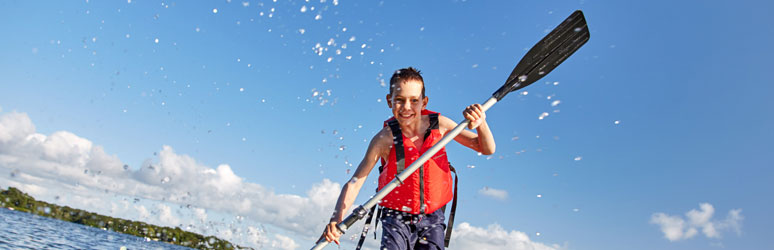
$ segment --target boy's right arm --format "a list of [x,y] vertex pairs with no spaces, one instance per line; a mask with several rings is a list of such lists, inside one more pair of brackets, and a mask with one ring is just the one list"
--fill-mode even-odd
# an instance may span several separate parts
[[333,241],[337,241],[341,234],[335,226],[344,219],[344,214],[353,203],[370,172],[379,159],[383,156],[389,153],[389,147],[392,142],[391,133],[389,128],[384,128],[372,138],[366,153],[364,157],[361,161],[353,176],[343,187],[336,204],[334,213],[331,217],[330,223],[327,225],[323,234],[328,242]]

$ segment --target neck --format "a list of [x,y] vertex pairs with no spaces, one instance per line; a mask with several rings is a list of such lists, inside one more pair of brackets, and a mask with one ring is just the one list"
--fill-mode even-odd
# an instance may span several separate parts
[[419,118],[410,123],[406,124],[400,124],[401,130],[401,132],[407,136],[408,137],[412,137],[424,133],[424,129],[422,129],[422,127],[424,116],[420,116]]

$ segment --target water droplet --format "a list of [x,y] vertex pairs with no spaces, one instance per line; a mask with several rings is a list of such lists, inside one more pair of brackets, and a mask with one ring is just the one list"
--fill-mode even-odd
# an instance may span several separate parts
[[156,37],[154,41],[157,45],[159,43],[159,39],[157,38]]
[[538,193],[537,198],[542,198],[542,196],[543,195],[539,194]]
[[513,142],[514,141],[515,141],[519,139],[519,137],[517,136],[515,136],[511,138]]
[[169,176],[167,176],[165,177],[161,180],[162,185],[163,184],[170,182],[171,178]]
[[342,151],[346,149],[346,146],[345,145],[341,145],[339,148],[340,151]]
[[560,104],[561,102],[560,100],[556,100],[552,102],[551,105],[553,107],[554,107]]
[[213,8],[212,12],[215,14],[218,13],[218,9],[217,8]]
[[574,158],[575,161],[579,161],[582,160],[582,156],[578,156]]
[[300,8],[300,12],[305,13],[307,11],[307,7],[305,5]]
[[540,236],[542,234],[540,232],[536,232],[536,236]]
[[322,19],[322,15],[321,14],[317,14],[315,17],[315,20],[319,20]]
[[467,165],[468,168],[473,169],[477,166],[474,165]]
[[550,113],[544,112],[539,116],[539,118],[537,119],[542,120],[546,117],[550,115],[548,114]]
[[244,92],[244,88],[240,88],[239,90],[240,92]]
[[528,95],[528,91],[525,91],[521,92],[521,94],[525,96]]
[[129,166],[125,164],[123,167],[124,170],[128,170],[129,168]]
[[614,122],[615,126],[616,125],[620,124],[620,122],[621,121],[617,120],[615,121]]
[[575,208],[574,207],[573,212],[579,212],[580,209],[579,208]]
[[521,82],[525,82],[527,79],[528,78],[527,75],[522,75],[518,77],[518,80]]

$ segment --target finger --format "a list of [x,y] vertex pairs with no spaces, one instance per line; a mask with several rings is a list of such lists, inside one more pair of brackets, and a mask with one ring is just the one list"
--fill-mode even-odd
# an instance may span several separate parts
[[480,105],[475,105],[473,108],[474,112],[478,114],[484,113],[483,112],[483,111]]
[[470,114],[471,119],[472,118],[471,120],[474,121],[478,120],[480,118],[480,114],[475,112],[474,112]]

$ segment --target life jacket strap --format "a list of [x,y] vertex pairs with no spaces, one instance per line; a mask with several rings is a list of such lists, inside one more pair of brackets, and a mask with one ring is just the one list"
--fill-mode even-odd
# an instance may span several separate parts
[[449,247],[452,231],[453,226],[455,217],[457,204],[458,180],[458,175],[456,172],[455,168],[450,164],[449,165],[450,171],[453,172],[455,177],[454,182],[454,188],[452,205],[447,225],[447,229],[445,235],[445,247]]
[[[376,206],[372,207],[368,214],[367,218],[364,225],[363,231],[361,235],[360,239],[357,245],[356,250],[360,250],[363,244],[369,229],[371,222],[374,217],[374,213],[376,209],[379,206]],[[376,225],[374,227],[374,236],[376,239]],[[378,225],[379,216],[377,214],[376,219],[376,223]]]
[[393,135],[393,145],[395,150],[396,173],[398,174],[402,172],[405,168],[405,155],[403,143],[403,137],[398,120],[394,119],[388,122]]

